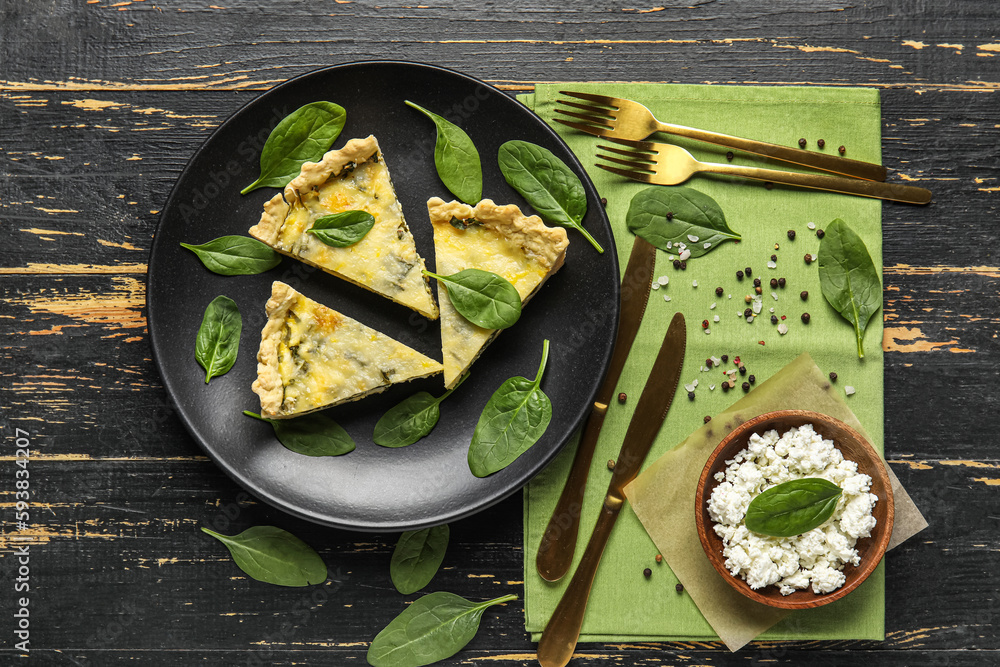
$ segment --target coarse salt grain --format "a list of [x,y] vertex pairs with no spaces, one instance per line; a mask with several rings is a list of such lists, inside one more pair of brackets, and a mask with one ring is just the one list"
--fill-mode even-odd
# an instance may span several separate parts
[[814,230],[816,227],[815,223],[813,222],[809,222],[808,221],[807,226],[810,230]]
[[771,269],[775,269],[777,265],[775,261],[770,261],[770,259],[767,263],[767,268]]
[[664,295],[664,301],[668,302],[671,301],[671,297],[668,295]]
[[847,385],[849,386],[845,386],[845,394],[848,395],[852,395],[856,392],[855,387]]
[[710,242],[706,242],[702,244],[704,249],[708,249],[711,247],[711,243]]
[[658,278],[657,281],[661,286],[666,286],[669,282],[669,276],[663,275]]
[[690,258],[691,254],[690,250],[686,249],[685,249],[679,254],[679,259],[682,261],[686,260]]
[[710,309],[715,309],[717,305],[714,301],[710,306]]
[[772,298],[776,301],[778,300],[778,296],[776,292],[771,292],[771,294]]
[[777,328],[778,331],[780,335],[784,335],[788,332],[788,328],[786,324],[784,323],[780,323]]
[[699,241],[699,237],[695,235],[690,235],[690,234],[686,237],[692,242],[697,242]]
[[720,317],[717,315],[715,315],[713,319],[715,323],[720,321]]
[[693,280],[692,283],[692,287],[698,287],[698,283],[697,280]]
[[651,286],[652,291],[653,290],[657,290],[660,288],[660,284],[657,282],[653,282]]

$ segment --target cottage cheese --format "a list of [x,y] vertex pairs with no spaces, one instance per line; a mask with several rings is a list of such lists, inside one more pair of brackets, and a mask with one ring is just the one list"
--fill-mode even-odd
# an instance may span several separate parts
[[[716,474],[717,485],[708,503],[709,514],[715,523],[714,529],[724,542],[725,565],[733,576],[740,576],[755,590],[771,585],[778,586],[782,596],[811,587],[815,594],[828,593],[842,586],[846,580],[843,570],[846,564],[859,565],[860,558],[855,546],[858,539],[869,536],[877,523],[871,512],[878,498],[870,493],[871,477],[858,472],[856,462],[845,459],[833,442],[817,434],[810,423],[781,434],[774,430],[750,436],[748,447],[726,462],[727,470]],[[755,534],[742,525],[749,503],[763,491],[780,483],[806,477],[823,478],[840,486],[843,493],[831,518],[817,528],[795,537],[781,538]]]

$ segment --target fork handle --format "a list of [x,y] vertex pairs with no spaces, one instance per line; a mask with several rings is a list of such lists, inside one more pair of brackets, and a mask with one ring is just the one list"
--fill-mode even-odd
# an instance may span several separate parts
[[659,131],[756,154],[758,155],[850,177],[874,181],[885,181],[887,174],[886,168],[881,165],[759,141],[673,124],[657,122]]
[[697,171],[722,174],[827,191],[915,204],[928,204],[933,194],[927,189],[906,185],[854,179],[835,176],[790,172],[768,169],[716,163],[698,163]]

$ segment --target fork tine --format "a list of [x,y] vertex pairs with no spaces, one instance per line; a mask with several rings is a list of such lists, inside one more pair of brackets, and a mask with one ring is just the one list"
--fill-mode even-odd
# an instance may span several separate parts
[[611,137],[608,137],[608,140],[617,143],[634,148],[646,151],[657,155],[656,143],[645,141],[637,141]]
[[595,114],[601,114],[606,116],[610,119],[614,119],[615,117],[612,110],[594,106],[587,104],[582,104],[571,102],[567,100],[557,99],[555,103],[575,108]]
[[622,150],[602,145],[598,145],[597,148],[635,159],[646,160],[653,162],[656,154],[649,154],[639,151],[630,151]]
[[568,91],[563,90],[558,92],[561,94],[576,98],[585,100],[612,107],[617,108],[618,103],[616,98],[601,95]]
[[597,163],[596,166],[605,170],[634,180],[651,184],[656,184],[652,177],[653,175],[640,172],[634,172],[607,166]]
[[611,130],[603,127],[597,127],[590,125],[568,121],[558,118],[554,118],[555,121],[572,128],[589,134],[604,138],[608,138],[610,134]]
[[626,160],[605,155],[598,153],[596,156],[597,159],[601,159],[642,171],[652,172],[651,164],[634,161]]
[[608,129],[613,129],[613,126],[609,123],[609,119],[573,112],[567,111],[560,109],[555,109],[556,112],[585,121],[592,124],[604,127]]

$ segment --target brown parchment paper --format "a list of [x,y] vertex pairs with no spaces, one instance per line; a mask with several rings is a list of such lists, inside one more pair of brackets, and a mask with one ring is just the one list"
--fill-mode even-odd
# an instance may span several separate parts
[[[707,459],[728,431],[723,425],[740,423],[763,413],[783,409],[806,409],[826,414],[841,420],[868,437],[853,413],[808,354],[804,353],[777,373],[652,464],[625,489],[631,506],[667,563],[708,622],[731,651],[737,650],[792,612],[773,608],[751,601],[732,589],[713,568],[703,550],[697,533],[693,509],[697,483]],[[895,547],[928,525],[890,468],[886,466],[892,483],[895,505],[894,526],[888,549]],[[882,443],[872,443],[878,450]]]

